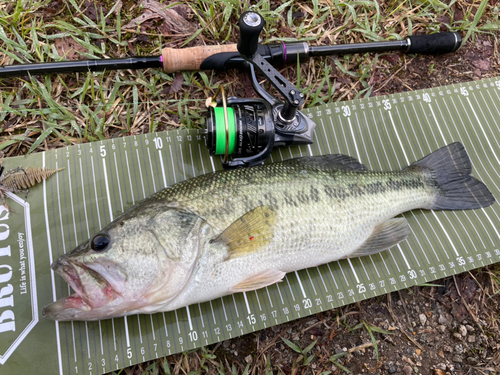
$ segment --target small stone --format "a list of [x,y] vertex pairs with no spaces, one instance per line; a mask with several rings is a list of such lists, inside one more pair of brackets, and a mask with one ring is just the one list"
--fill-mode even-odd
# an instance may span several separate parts
[[470,335],[467,340],[469,343],[473,343],[476,342],[476,336],[472,335]]
[[419,314],[419,319],[422,326],[425,326],[426,321],[427,323],[427,318],[425,314]]
[[253,359],[252,355],[247,355],[249,356],[245,357],[245,361],[249,364],[251,364],[253,360]]
[[403,304],[402,300],[398,300],[397,303],[398,306],[402,306]]
[[463,345],[461,344],[457,345],[455,347],[455,352],[458,354],[463,354],[464,350]]
[[474,332],[475,330],[473,326],[469,325],[465,325],[466,328],[468,332]]
[[446,316],[445,318],[441,313],[438,320],[438,322],[441,324],[446,324],[447,322]]
[[459,328],[459,332],[464,338],[467,334],[467,330],[465,326],[464,325],[460,325]]
[[477,365],[479,363],[479,359],[478,359],[474,357],[468,357],[467,359],[467,363],[470,365]]
[[396,373],[398,369],[396,365],[395,367],[394,365],[390,367],[388,371],[388,372],[392,374],[392,373]]
[[461,341],[462,339],[462,335],[460,333],[456,332],[452,334],[454,335],[453,336],[456,340]]
[[443,333],[447,330],[446,329],[445,325],[439,325],[438,327],[437,325],[437,330],[442,333]]
[[406,375],[412,375],[413,373],[413,371],[411,367],[409,366],[404,366],[403,369],[403,373]]
[[452,347],[447,345],[444,345],[443,350],[446,352],[452,353],[453,351]]
[[445,375],[444,371],[440,369],[434,369],[434,375]]
[[421,349],[415,349],[415,352],[417,356],[420,356],[421,354]]
[[436,368],[444,371],[445,369],[446,371],[446,364],[442,363],[440,363],[436,365]]
[[238,352],[236,351],[234,351],[234,355],[237,356],[238,356]]
[[452,360],[455,362],[460,363],[462,363],[462,357],[458,355],[454,355]]

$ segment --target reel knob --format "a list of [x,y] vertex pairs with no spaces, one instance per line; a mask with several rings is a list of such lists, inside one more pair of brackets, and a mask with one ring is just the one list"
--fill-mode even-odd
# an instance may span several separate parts
[[258,46],[258,42],[259,36],[263,28],[265,23],[263,17],[259,14],[255,12],[251,11],[247,11],[242,14],[239,20],[240,35],[240,39],[237,45],[237,48],[240,54],[247,57],[252,57],[256,53]]

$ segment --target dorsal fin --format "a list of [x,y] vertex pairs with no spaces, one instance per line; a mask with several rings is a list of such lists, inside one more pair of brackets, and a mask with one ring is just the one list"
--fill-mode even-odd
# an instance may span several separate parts
[[362,164],[356,159],[350,156],[339,154],[328,154],[330,155],[313,156],[305,157],[294,159],[288,159],[282,163],[294,163],[298,164],[307,168],[320,169],[345,170],[352,171],[363,171],[367,170],[366,166]]

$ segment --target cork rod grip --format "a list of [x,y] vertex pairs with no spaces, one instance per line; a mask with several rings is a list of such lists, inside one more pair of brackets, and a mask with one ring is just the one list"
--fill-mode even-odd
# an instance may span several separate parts
[[166,73],[170,73],[185,70],[199,70],[202,62],[207,58],[215,54],[226,52],[237,52],[237,44],[231,44],[229,45],[203,46],[192,47],[183,49],[164,48],[162,51],[163,63],[163,68]]

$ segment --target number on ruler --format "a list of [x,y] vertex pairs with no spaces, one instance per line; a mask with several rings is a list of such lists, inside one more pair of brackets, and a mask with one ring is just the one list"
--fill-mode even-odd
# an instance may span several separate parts
[[161,138],[159,137],[155,137],[153,140],[155,144],[156,149],[162,149],[163,145],[163,142]]
[[171,344],[169,340],[166,341],[167,348],[170,348],[171,346]]
[[363,283],[359,283],[361,284],[357,284],[358,292],[359,293],[361,294],[366,292],[366,288]]
[[202,334],[203,338],[206,338],[204,339],[208,338],[208,332],[207,331],[203,331]]
[[220,329],[221,328],[217,327],[213,329],[215,330],[214,331],[215,335],[220,335]]
[[415,279],[417,278],[417,274],[415,270],[408,270],[408,274],[410,279]]
[[118,355],[115,356],[115,361],[118,362],[119,360]]
[[157,345],[158,344],[154,343],[154,347],[155,353],[157,350]]
[[429,94],[428,93],[424,93],[423,95],[423,99],[426,103],[430,103],[431,102],[431,98]]
[[295,311],[298,311],[296,312],[300,311],[300,305],[299,304],[295,304],[294,307]]
[[238,328],[242,329],[244,325],[243,322],[244,321],[238,321],[237,324]]
[[253,325],[256,324],[256,319],[254,315],[255,314],[250,314],[252,315],[247,316],[247,318],[249,322],[249,324]]
[[92,370],[92,362],[88,362],[88,366],[89,370]]
[[457,263],[458,261],[459,266],[462,266],[466,264],[466,262],[463,258],[463,256],[462,258],[461,256],[457,258]]
[[497,89],[499,89],[500,91],[500,81],[495,81],[495,82]]
[[500,250],[496,249],[494,251],[497,256],[500,256]]
[[106,155],[106,150],[105,145],[101,145],[100,148],[100,155],[103,157],[107,156]]
[[183,338],[181,337],[179,337],[179,344],[182,345],[183,343]]
[[197,341],[198,339],[198,335],[196,331],[190,331],[188,335],[191,341]]
[[271,312],[273,317],[276,318],[277,316],[277,312],[278,311],[274,310]]
[[384,288],[385,286],[385,280],[380,280],[379,283],[381,288]]
[[191,141],[192,140],[192,136],[191,135],[187,135],[186,137],[188,141]]
[[338,299],[343,299],[344,298],[344,294],[342,292],[338,292],[337,295]]
[[127,348],[127,358],[131,359],[132,357],[132,353],[131,348]]
[[143,347],[141,347],[140,351],[142,356],[143,355],[145,354],[145,348]]
[[465,87],[461,87],[460,89],[460,93],[465,96],[468,96],[469,95],[468,91]]
[[232,327],[231,324],[228,324],[225,326],[227,331],[229,332],[232,331]]
[[265,314],[261,314],[260,317],[261,321],[266,321],[267,319],[266,315]]
[[349,106],[345,105],[346,106],[342,106],[343,116],[345,116],[346,117],[351,115],[351,111]]
[[320,298],[316,298],[315,301],[317,306],[320,306],[322,304],[322,300]]
[[488,250],[485,254],[487,258],[491,258],[491,254]]
[[307,309],[311,308],[312,307],[312,303],[310,299],[308,298],[303,300],[304,308]]
[[382,102],[384,105],[384,110],[390,110],[391,108],[391,104],[389,100],[387,99],[383,100]]
[[102,367],[105,367],[105,360],[103,357],[101,360]]
[[332,295],[328,295],[326,296],[327,300],[328,303],[332,303],[333,302],[333,298]]

